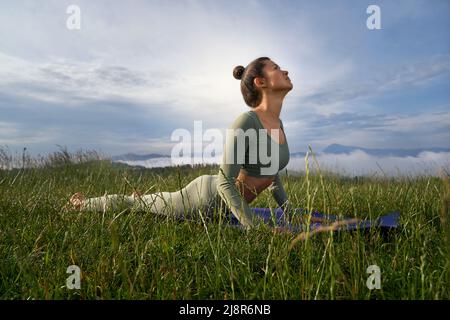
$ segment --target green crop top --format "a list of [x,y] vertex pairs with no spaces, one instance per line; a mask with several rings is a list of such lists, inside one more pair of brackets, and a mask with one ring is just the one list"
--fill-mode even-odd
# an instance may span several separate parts
[[[224,150],[222,163],[219,170],[217,187],[219,194],[239,221],[244,227],[249,228],[254,226],[252,210],[237,188],[235,184],[236,179],[241,169],[248,175],[256,177],[275,177],[274,181],[269,188],[280,207],[286,208],[288,204],[287,196],[280,179],[278,172],[287,166],[289,159],[289,150],[286,138],[284,144],[278,144],[269,134],[262,124],[257,115],[254,111],[249,111],[241,114],[227,131],[227,138]],[[284,133],[284,127],[280,119],[280,126]]]

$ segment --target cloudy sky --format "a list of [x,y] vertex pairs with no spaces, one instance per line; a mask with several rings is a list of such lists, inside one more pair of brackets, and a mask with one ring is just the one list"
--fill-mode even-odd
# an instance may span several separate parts
[[[0,145],[12,151],[26,147],[31,154],[43,154],[59,150],[57,145],[66,146],[70,150],[93,149],[112,155],[127,153],[170,153],[176,142],[171,141],[171,133],[178,128],[193,130],[195,120],[202,120],[203,129],[216,128],[223,130],[241,113],[248,110],[240,94],[239,82],[231,76],[235,65],[246,65],[257,57],[268,56],[288,72],[295,87],[286,97],[281,114],[291,152],[306,151],[309,144],[316,152],[333,143],[371,148],[407,148],[450,147],[450,2],[445,0],[367,1],[265,1],[259,0],[193,1],[42,1],[2,0],[0,4]],[[371,4],[377,4],[381,11],[381,30],[369,30],[365,22],[369,16],[365,9]],[[80,30],[67,29],[67,7],[72,4],[80,7]]]

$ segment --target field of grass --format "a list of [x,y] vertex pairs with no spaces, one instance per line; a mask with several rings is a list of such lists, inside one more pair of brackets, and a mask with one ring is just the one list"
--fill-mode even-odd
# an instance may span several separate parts
[[[109,211],[105,213],[62,211],[71,194],[80,191],[90,198],[112,193],[131,194],[135,189],[148,193],[177,190],[201,174],[217,174],[218,166],[209,166],[148,169],[122,166],[84,154],[73,155],[61,151],[34,166],[28,165],[32,159],[24,159],[23,167],[0,171],[0,299],[385,299],[448,299],[450,295],[450,226],[449,215],[450,193],[447,177],[386,178],[372,177],[353,179],[326,172],[304,174],[299,176],[283,176],[284,185],[294,206],[340,215],[373,218],[397,210],[401,212],[400,229],[387,240],[375,233],[321,233],[290,247],[294,234],[275,234],[267,225],[248,232],[225,224],[221,219],[190,221],[178,221],[145,212],[135,212],[131,210]],[[81,289],[66,288],[67,267],[76,264],[81,270]],[[370,264],[379,266],[381,273],[381,289],[369,290],[366,284]],[[277,207],[269,191],[264,191],[251,205],[257,207]],[[4,169],[9,157],[4,154],[0,158]]]

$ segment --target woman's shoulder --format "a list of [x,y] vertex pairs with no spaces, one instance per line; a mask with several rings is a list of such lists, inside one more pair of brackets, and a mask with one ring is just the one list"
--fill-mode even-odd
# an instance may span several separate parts
[[239,128],[246,129],[255,127],[255,119],[253,113],[250,111],[241,113],[237,118],[236,118],[230,128],[235,128],[233,129]]
[[[262,129],[262,125],[256,113],[255,112],[250,110],[251,111],[244,112],[239,115],[235,120],[232,127],[235,128],[245,127],[249,128],[250,127],[258,129]],[[284,129],[283,123],[280,117],[280,126],[283,131]]]

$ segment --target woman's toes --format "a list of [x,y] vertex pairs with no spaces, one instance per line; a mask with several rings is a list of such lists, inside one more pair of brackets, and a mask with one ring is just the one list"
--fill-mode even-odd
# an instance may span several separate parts
[[70,203],[73,205],[76,210],[79,210],[83,208],[85,198],[83,194],[79,192],[78,192],[74,194],[73,194],[70,199]]
[[142,195],[142,193],[138,191],[134,191],[132,194],[132,197],[135,198],[140,198]]

